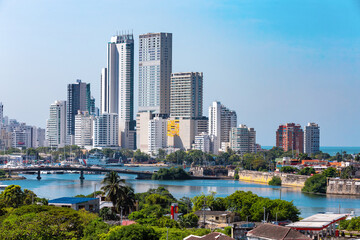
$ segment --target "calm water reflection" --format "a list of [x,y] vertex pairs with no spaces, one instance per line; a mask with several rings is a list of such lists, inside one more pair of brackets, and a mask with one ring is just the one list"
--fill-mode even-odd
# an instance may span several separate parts
[[[341,213],[348,213],[353,210],[358,215],[360,215],[360,204],[359,197],[347,196],[339,196],[335,195],[329,196],[305,194],[301,193],[300,188],[275,187],[266,185],[230,180],[198,180],[168,181],[136,180],[134,175],[125,175],[123,176],[136,192],[144,192],[151,188],[155,188],[162,186],[168,189],[176,198],[180,198],[184,196],[191,197],[198,195],[202,193],[209,194],[212,192],[216,192],[218,196],[224,197],[231,194],[237,190],[250,191],[260,196],[275,199],[280,197],[280,188],[281,190],[281,199],[292,201],[301,211],[301,216],[306,217],[318,212],[339,212],[339,204]],[[85,175],[85,179],[82,183],[79,179],[79,174],[51,174],[47,175],[43,174],[40,181],[36,180],[36,175],[25,175],[26,180],[10,181],[3,181],[2,184],[10,185],[11,184],[18,184],[23,188],[27,188],[34,191],[38,196],[51,199],[66,196],[74,196],[78,194],[88,194],[100,188],[100,183],[105,175]]]

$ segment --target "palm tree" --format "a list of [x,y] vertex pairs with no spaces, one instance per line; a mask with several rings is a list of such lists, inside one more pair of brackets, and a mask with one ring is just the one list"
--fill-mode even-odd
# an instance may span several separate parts
[[131,186],[121,186],[121,190],[118,196],[117,200],[117,205],[115,206],[118,212],[120,212],[121,208],[123,209],[123,214],[127,215],[128,214],[133,210],[135,202],[135,196],[133,188],[129,187]]
[[117,172],[113,171],[111,171],[104,176],[106,177],[102,180],[102,184],[104,184],[105,185],[101,188],[105,193],[107,198],[112,202],[114,207],[118,206],[117,205],[118,200],[118,196],[121,196],[122,188],[123,186],[124,188],[125,180],[123,179],[121,179]]

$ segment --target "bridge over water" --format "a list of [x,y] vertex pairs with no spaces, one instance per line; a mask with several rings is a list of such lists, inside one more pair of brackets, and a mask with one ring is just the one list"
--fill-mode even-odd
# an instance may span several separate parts
[[11,173],[17,172],[18,173],[24,173],[37,172],[37,179],[40,180],[41,178],[41,171],[76,171],[80,173],[80,180],[84,180],[85,179],[84,174],[84,172],[103,173],[114,171],[120,174],[130,174],[137,175],[138,180],[139,179],[151,179],[153,173],[149,171],[138,171],[125,169],[107,168],[102,168],[80,167],[62,166],[64,167],[58,166],[41,166],[37,167],[33,167],[11,168],[3,168],[4,172],[5,170],[11,177]]
[[[80,180],[85,180],[84,172],[105,173],[109,172],[114,171],[120,174],[128,174],[137,175],[137,179],[151,179],[153,172],[147,171],[139,171],[126,169],[114,168],[104,168],[98,167],[94,168],[90,167],[84,167],[62,166],[42,166],[36,167],[31,167],[9,168],[3,168],[3,170],[7,172],[10,177],[12,172],[23,173],[37,173],[37,179],[41,181],[41,171],[76,171],[80,173]],[[218,176],[191,176],[192,179],[234,179],[230,177]]]

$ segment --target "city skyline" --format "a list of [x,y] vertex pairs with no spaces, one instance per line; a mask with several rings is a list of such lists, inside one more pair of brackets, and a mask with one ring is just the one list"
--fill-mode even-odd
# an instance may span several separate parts
[[[290,17],[289,13],[282,13],[278,18],[271,13],[265,13],[260,4],[250,7],[243,4],[231,2],[204,4],[204,20],[192,19],[185,20],[185,24],[197,20],[199,25],[205,27],[197,32],[194,28],[176,25],[175,17],[169,17],[169,23],[159,24],[161,20],[155,17],[155,27],[148,23],[141,24],[127,20],[119,29],[134,29],[135,47],[138,46],[140,34],[151,32],[166,32],[173,33],[173,72],[202,71],[206,77],[204,84],[204,105],[205,109],[214,101],[219,101],[237,113],[239,123],[254,127],[257,133],[257,142],[263,145],[275,145],[275,132],[278,125],[288,122],[300,123],[303,128],[309,122],[317,122],[321,127],[321,146],[359,146],[360,142],[354,137],[360,128],[356,123],[360,117],[356,110],[360,107],[358,102],[353,100],[357,90],[360,86],[357,54],[360,48],[356,40],[360,34],[350,23],[359,19],[359,6],[352,2],[340,4],[330,1],[324,7],[324,20],[318,19],[316,9],[320,7],[320,3],[315,4],[308,14],[310,21],[299,16],[304,9],[300,8],[290,22],[296,26],[297,32],[288,25],[278,25],[280,18]],[[102,31],[96,23],[92,29],[82,30],[86,33],[91,30],[101,36],[82,44],[84,38],[82,32],[76,33],[76,29],[83,27],[82,20],[75,27],[71,27],[66,19],[59,19],[74,10],[64,11],[62,4],[56,3],[61,11],[53,17],[49,16],[50,23],[55,23],[55,27],[48,34],[55,34],[56,30],[66,30],[58,24],[63,20],[70,31],[59,38],[66,41],[72,37],[70,42],[56,42],[58,50],[52,45],[48,45],[44,31],[49,30],[46,22],[44,26],[33,27],[38,34],[27,34],[27,42],[32,43],[32,47],[24,52],[23,58],[19,60],[17,51],[13,52],[15,46],[21,49],[14,34],[20,23],[24,25],[34,24],[47,14],[44,10],[56,8],[46,4],[37,10],[41,12],[39,18],[34,18],[29,23],[21,22],[21,18],[8,26],[4,26],[0,45],[4,53],[0,60],[4,70],[0,76],[2,85],[0,90],[1,100],[4,105],[4,115],[41,127],[45,127],[49,104],[57,100],[66,99],[66,85],[79,78],[92,85],[92,91],[98,107],[100,102],[100,70],[105,65],[106,53],[104,45],[119,28],[119,24],[112,24]],[[0,4],[1,19],[11,22],[10,14],[17,16],[25,11],[21,7],[15,15],[16,3],[4,2]],[[214,25],[204,23],[212,11],[221,22]],[[219,30],[223,24],[238,26],[250,36],[239,38],[241,31],[229,27]],[[34,56],[38,45],[34,42],[40,37],[44,37],[44,49]],[[190,2],[167,5],[171,9],[178,7],[185,8]],[[334,10],[335,6],[348,10],[347,17]],[[138,92],[138,77],[135,69],[135,103]],[[55,50],[58,59],[54,59],[43,51]],[[93,12],[93,2],[86,13],[79,19],[88,19],[89,12]],[[226,42],[218,49],[215,44],[219,38]],[[311,20],[316,22],[308,31],[301,24],[309,25]],[[291,5],[289,12],[294,13],[298,1]],[[18,104],[19,94],[23,98],[29,99],[22,104]],[[250,43],[252,36],[265,38]],[[254,13],[246,13],[240,8],[253,9]],[[22,71],[16,72],[13,65],[20,66]],[[130,5],[125,8],[136,9],[135,5]],[[279,12],[283,7],[272,7]],[[193,11],[199,10],[199,5],[195,5]],[[135,56],[135,68],[139,59]],[[216,6],[220,11],[214,13]],[[111,12],[110,8],[101,10]],[[213,51],[208,53],[209,45]],[[220,35],[227,35],[226,40]],[[261,26],[266,29],[260,32]],[[85,48],[88,52],[82,55]],[[228,51],[230,46],[234,51]],[[272,57],[278,51],[276,58]],[[22,79],[28,79],[29,84]],[[141,11],[135,15],[145,13]],[[7,44],[11,40],[15,43]],[[29,59],[33,60],[31,65]]]

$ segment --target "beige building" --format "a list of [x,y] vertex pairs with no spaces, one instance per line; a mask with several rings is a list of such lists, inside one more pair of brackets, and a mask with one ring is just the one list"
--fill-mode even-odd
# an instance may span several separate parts
[[172,73],[171,77],[170,98],[170,116],[174,117],[197,118],[202,116],[203,106],[203,72],[181,72],[179,73]]

